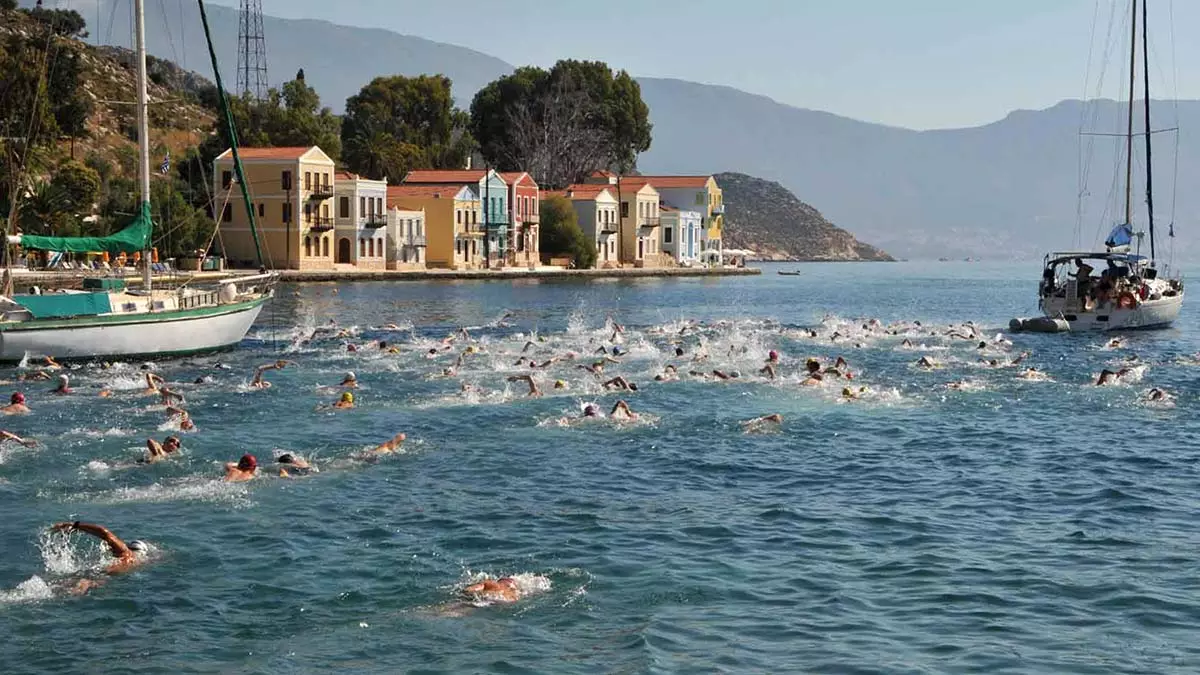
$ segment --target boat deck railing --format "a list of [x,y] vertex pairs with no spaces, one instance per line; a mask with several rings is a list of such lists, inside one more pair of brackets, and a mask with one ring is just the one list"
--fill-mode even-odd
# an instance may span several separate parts
[[179,299],[179,309],[187,309],[215,305],[219,304],[219,295],[217,291],[209,291],[181,296]]

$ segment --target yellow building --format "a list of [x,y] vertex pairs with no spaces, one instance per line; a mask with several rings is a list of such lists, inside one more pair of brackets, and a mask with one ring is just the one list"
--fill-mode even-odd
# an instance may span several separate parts
[[480,201],[476,185],[411,185],[389,186],[387,192],[387,207],[415,211],[423,210],[425,214],[426,266],[432,268],[461,269],[479,269],[483,268],[482,241],[484,235]]
[[[263,257],[273,267],[279,269],[332,269],[334,265],[334,227],[333,208],[335,163],[318,146],[306,147],[238,148],[255,216]],[[214,161],[213,173],[215,202],[219,211],[220,234],[226,256],[233,265],[256,266],[255,248],[240,190],[236,184],[231,150],[227,150]]]

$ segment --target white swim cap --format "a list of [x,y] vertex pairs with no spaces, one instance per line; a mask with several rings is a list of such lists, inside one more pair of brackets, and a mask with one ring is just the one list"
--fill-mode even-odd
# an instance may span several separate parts
[[356,380],[356,376],[354,372],[352,371],[347,371],[344,377],[345,380]]
[[132,540],[127,545],[130,550],[136,553],[144,552],[149,550],[149,544],[142,540]]

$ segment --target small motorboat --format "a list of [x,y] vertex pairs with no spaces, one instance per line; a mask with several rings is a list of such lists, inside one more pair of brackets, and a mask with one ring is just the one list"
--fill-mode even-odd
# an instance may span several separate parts
[[802,273],[799,271],[788,271],[780,270],[776,274],[787,276],[798,276]]

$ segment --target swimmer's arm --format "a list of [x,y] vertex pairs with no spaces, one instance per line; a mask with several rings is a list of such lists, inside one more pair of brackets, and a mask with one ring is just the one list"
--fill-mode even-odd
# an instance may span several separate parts
[[28,447],[36,446],[36,441],[24,439],[17,435],[5,430],[0,430],[0,440],[10,440],[19,443]]
[[79,531],[97,537],[106,543],[117,558],[128,556],[133,553],[124,542],[108,529],[100,525],[76,521],[72,523],[65,522],[54,525],[52,529],[63,531]]

